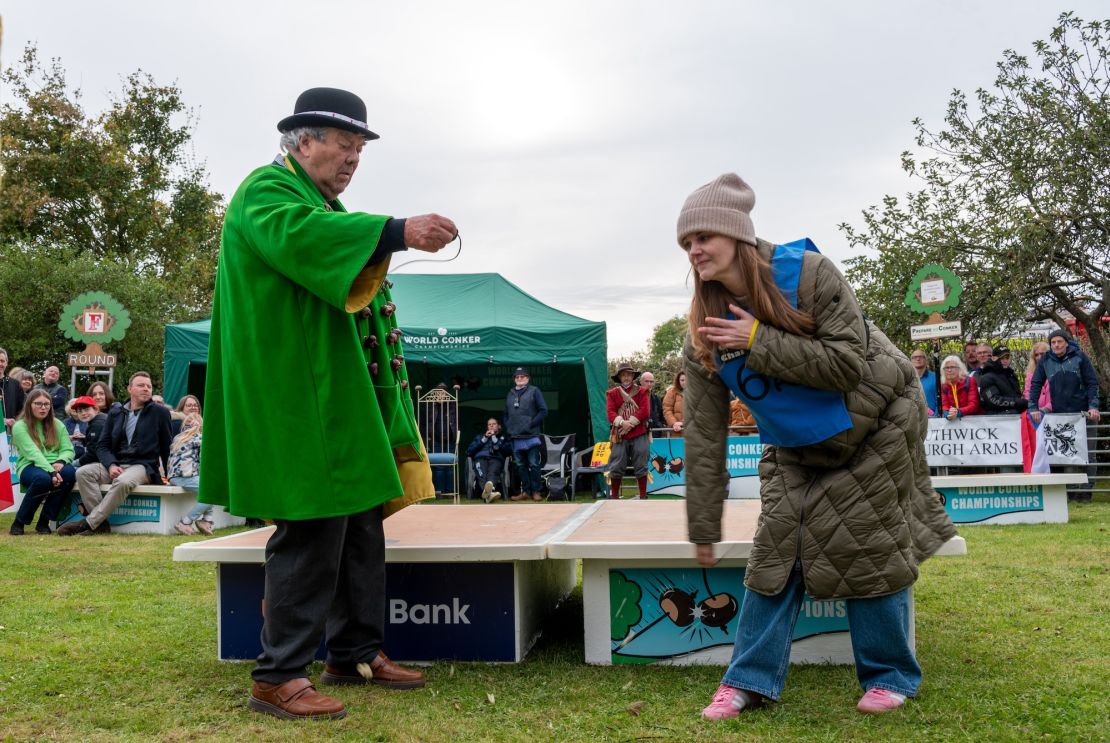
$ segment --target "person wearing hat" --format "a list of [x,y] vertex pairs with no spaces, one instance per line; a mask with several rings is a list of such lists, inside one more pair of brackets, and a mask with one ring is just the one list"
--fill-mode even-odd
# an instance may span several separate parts
[[924,446],[929,420],[924,396],[910,361],[863,315],[850,284],[808,239],[779,245],[757,239],[750,213],[756,200],[751,186],[731,172],[693,191],[678,216],[677,239],[692,267],[694,282],[684,367],[688,375],[685,406],[686,499],[689,537],[702,567],[715,565],[714,544],[721,541],[721,517],[730,479],[725,466],[730,391],[749,407],[766,448],[759,466],[761,510],[744,579],[745,589],[731,662],[703,717],[715,720],[732,718],[780,696],[785,683],[793,629],[804,598],[845,600],[859,684],[864,692],[856,708],[867,714],[890,712],[916,694],[922,677],[909,634],[910,594],[920,564],[956,532],[930,482]]
[[530,375],[527,369],[518,366],[514,371],[514,385],[506,395],[504,420],[506,433],[511,442],[512,455],[520,481],[521,492],[510,497],[513,501],[532,500],[543,501],[540,463],[542,450],[542,423],[549,412],[541,390],[530,383]]
[[88,396],[80,396],[72,400],[66,407],[70,411],[70,415],[64,419],[63,424],[69,434],[75,450],[75,460],[79,466],[96,461],[96,444],[107,418],[105,414],[100,413],[95,400]]
[[1024,396],[1021,385],[1011,365],[1011,352],[1007,346],[1001,344],[993,347],[990,360],[986,361],[976,376],[981,410],[984,415],[1019,414],[1027,410],[1028,402]]
[[[223,506],[233,514],[276,522],[265,551],[265,612],[259,657],[248,702],[251,709],[286,719],[336,719],[347,715],[343,702],[318,692],[306,673],[324,636],[327,653],[321,684],[369,684],[406,689],[424,685],[422,674],[396,666],[382,652],[386,603],[383,518],[402,504],[434,496],[426,453],[420,443],[401,349],[397,310],[386,279],[391,253],[410,248],[436,253],[457,236],[454,222],[437,214],[400,218],[346,210],[339,197],[353,181],[365,142],[379,138],[368,126],[366,104],[354,93],[333,88],[311,88],[297,98],[293,114],[279,121],[281,155],[247,175],[229,202],[223,226],[214,297],[205,394],[205,430],[199,486],[206,503]],[[273,390],[288,390],[304,399],[297,409],[273,403]],[[257,467],[261,453],[291,452]]]
[[[1049,334],[1049,350],[1041,358],[1034,372],[1030,390],[1030,417],[1034,423],[1040,423],[1043,411],[1039,407],[1042,389],[1047,385],[1053,413],[1074,413],[1085,412],[1088,419],[1096,423],[1100,420],[1099,403],[1099,385],[1097,375],[1089,358],[1063,329],[1058,329]],[[1068,487],[1068,498],[1073,501],[1090,502],[1092,498],[1091,483],[1095,474],[1093,466],[1073,465],[1062,469],[1081,471],[1088,475],[1088,482]]]
[[610,378],[617,384],[606,393],[607,413],[611,426],[611,452],[607,470],[610,486],[609,499],[620,499],[622,478],[626,468],[631,467],[637,482],[639,499],[647,499],[647,471],[650,454],[650,438],[647,427],[650,414],[650,401],[647,390],[635,382],[641,373],[629,364],[623,362]]

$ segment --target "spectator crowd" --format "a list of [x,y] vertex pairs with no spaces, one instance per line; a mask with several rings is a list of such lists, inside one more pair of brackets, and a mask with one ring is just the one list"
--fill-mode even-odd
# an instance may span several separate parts
[[[0,347],[0,401],[15,460],[14,473],[25,495],[9,533],[20,536],[33,522],[36,533],[48,534],[74,489],[79,492],[78,516],[56,527],[60,536],[110,533],[109,517],[135,487],[145,484],[173,484],[199,496],[196,506],[174,527],[181,534],[212,534],[212,508],[199,497],[200,446],[203,428],[200,400],[187,394],[171,410],[153,390],[149,373],[138,372],[128,381],[126,402],[117,402],[107,382],[94,381],[82,395],[70,400],[57,366],[46,367],[38,384],[32,371],[9,365],[9,355]],[[1090,359],[1064,330],[1055,330],[1046,341],[1035,342],[1021,379],[1012,365],[1013,355],[1007,344],[966,343],[962,355],[945,355],[938,370],[931,369],[926,351],[914,348],[909,355],[932,416],[955,421],[967,416],[1027,413],[1035,426],[1045,413],[1084,413],[1091,421],[1099,421],[1099,382]],[[511,501],[545,499],[541,470],[544,447],[542,425],[548,411],[544,397],[525,368],[516,368],[502,418],[488,417],[484,431],[472,438],[464,453],[472,462],[471,495],[492,503],[505,493],[507,468],[511,461],[516,481]],[[614,385],[607,393],[610,451],[607,469],[610,497],[619,497],[623,477],[631,470],[639,498],[645,498],[651,438],[683,437],[686,372],[679,371],[659,395],[654,374],[623,363],[612,377]],[[732,394],[729,421],[732,434],[757,433],[757,424],[747,406]],[[452,440],[459,423],[451,418],[448,426]]]

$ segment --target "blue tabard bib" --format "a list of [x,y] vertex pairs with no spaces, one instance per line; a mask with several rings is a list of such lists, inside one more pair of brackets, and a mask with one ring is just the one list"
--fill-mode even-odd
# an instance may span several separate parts
[[[850,428],[852,424],[842,393],[789,383],[746,368],[747,352],[727,350],[717,355],[719,375],[731,391],[748,406],[758,427],[759,435],[763,443],[784,447],[800,447],[818,443]],[[771,261],[772,275],[776,284],[793,307],[797,308],[797,294],[803,258],[806,251],[820,252],[808,237],[797,241],[776,246]],[[736,318],[729,312],[729,319]]]

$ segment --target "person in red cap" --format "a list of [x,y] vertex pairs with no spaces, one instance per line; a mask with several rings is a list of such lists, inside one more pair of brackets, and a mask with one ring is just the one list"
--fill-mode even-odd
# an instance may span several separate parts
[[96,461],[96,445],[108,416],[100,412],[96,402],[91,396],[80,396],[71,401],[67,407],[71,413],[63,422],[75,449],[75,466],[78,467]]

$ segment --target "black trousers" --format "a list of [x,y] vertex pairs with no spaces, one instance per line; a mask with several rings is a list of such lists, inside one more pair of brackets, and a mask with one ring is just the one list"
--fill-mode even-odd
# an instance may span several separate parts
[[502,491],[501,480],[504,463],[504,459],[497,457],[485,457],[474,460],[475,472],[475,488],[480,492],[487,480],[493,482],[493,489],[497,491]]
[[326,641],[328,665],[344,665],[370,661],[377,656],[384,638],[385,612],[385,550],[381,506],[364,512],[348,516],[299,521],[275,521],[277,529],[266,545],[265,582],[265,618],[261,635],[262,653],[252,674],[255,681],[278,683],[306,676],[306,666],[314,660],[322,634]]

